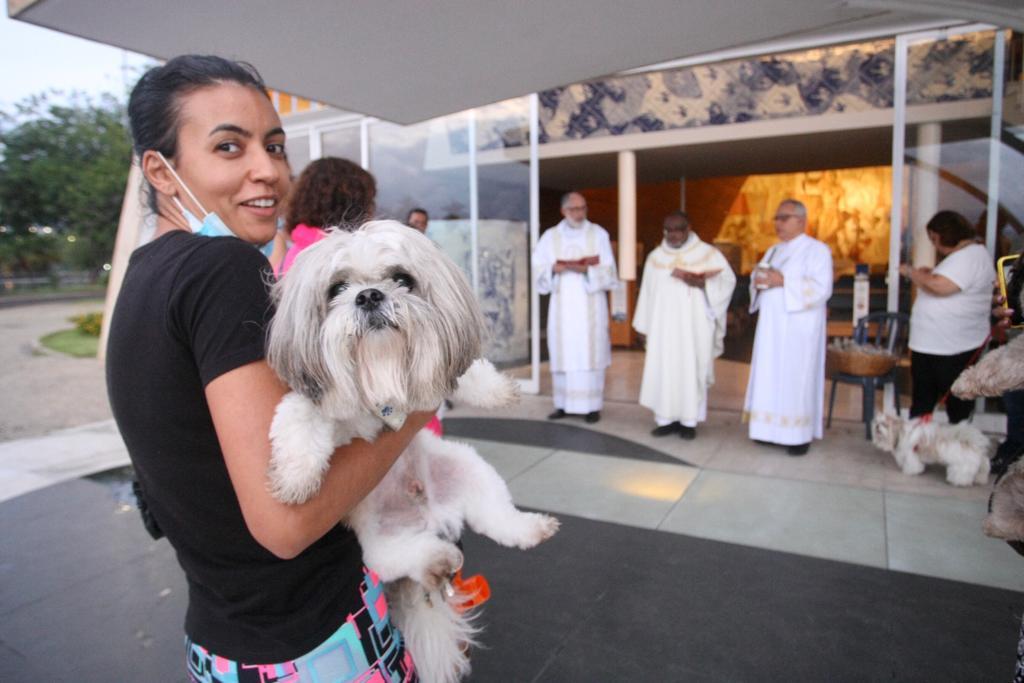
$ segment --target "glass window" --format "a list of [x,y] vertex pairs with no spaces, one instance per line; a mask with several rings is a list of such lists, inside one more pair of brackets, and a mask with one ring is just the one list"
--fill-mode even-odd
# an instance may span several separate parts
[[522,97],[477,109],[476,131],[478,206],[479,219],[477,228],[478,296],[489,330],[490,344],[485,356],[518,378],[531,378],[530,351],[530,254],[529,231],[530,201],[529,152],[529,98]]
[[405,220],[410,209],[420,206],[428,211],[432,229],[435,221],[468,221],[462,229],[467,230],[470,207],[467,140],[468,136],[467,118],[465,114],[458,114],[408,126],[401,126],[385,122],[374,123],[369,129],[369,169],[375,176],[378,186],[377,217]]
[[323,157],[340,157],[357,163],[361,162],[361,146],[360,125],[355,125],[326,131],[321,134],[321,152]]
[[286,140],[286,150],[293,176],[296,178],[310,161],[310,148],[308,135],[289,136]]

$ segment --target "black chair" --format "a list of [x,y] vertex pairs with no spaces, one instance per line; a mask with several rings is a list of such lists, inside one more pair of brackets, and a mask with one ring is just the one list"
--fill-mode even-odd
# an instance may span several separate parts
[[[853,338],[856,343],[862,345],[870,345],[885,350],[901,359],[905,351],[909,334],[909,314],[895,312],[876,312],[861,318],[854,331]],[[837,383],[855,384],[862,386],[862,418],[865,423],[866,437],[871,440],[871,423],[874,416],[875,392],[891,382],[894,387],[896,409],[899,414],[899,388],[896,380],[899,369],[899,364],[881,376],[864,376],[838,372],[833,373],[828,413],[827,427],[831,426]]]

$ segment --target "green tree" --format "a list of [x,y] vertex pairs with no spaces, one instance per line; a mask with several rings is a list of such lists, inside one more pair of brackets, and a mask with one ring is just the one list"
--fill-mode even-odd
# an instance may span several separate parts
[[[7,236],[37,236],[29,230],[41,226],[51,227],[59,239],[74,236],[73,248],[61,250],[71,267],[98,268],[111,258],[131,156],[131,149],[125,121],[124,105],[108,94],[96,102],[76,95],[67,103],[53,104],[44,95],[30,98],[17,106],[17,114],[0,117],[0,223],[7,231]],[[23,248],[29,243],[19,240]]]

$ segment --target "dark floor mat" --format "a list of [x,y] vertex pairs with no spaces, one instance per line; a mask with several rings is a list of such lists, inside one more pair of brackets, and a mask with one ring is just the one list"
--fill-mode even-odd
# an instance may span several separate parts
[[477,536],[465,537],[466,573],[482,572],[489,580],[494,594],[481,616],[484,648],[473,653],[473,681],[898,681],[1001,681],[1011,679],[1024,595],[1015,592],[563,516],[563,528],[551,541],[527,552],[505,549]]
[[448,417],[444,419],[445,436],[486,440],[540,447],[622,457],[648,461],[684,465],[691,465],[687,461],[672,457],[653,449],[622,438],[592,430],[567,424],[563,421],[549,422],[534,420],[490,418],[462,418]]

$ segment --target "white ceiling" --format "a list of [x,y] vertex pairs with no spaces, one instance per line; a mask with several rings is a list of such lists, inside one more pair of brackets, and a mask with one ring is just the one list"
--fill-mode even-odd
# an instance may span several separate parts
[[642,3],[572,0],[302,0],[288,3],[266,0],[9,0],[9,13],[16,19],[164,59],[183,53],[213,53],[254,63],[271,87],[352,111],[400,123],[409,123],[549,88],[667,61],[765,42],[872,33],[893,33],[930,22],[976,20],[1024,30],[1023,0],[950,1],[918,0],[646,0]]

